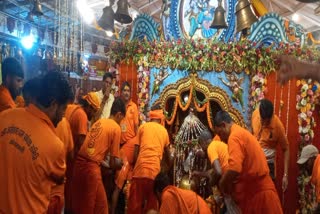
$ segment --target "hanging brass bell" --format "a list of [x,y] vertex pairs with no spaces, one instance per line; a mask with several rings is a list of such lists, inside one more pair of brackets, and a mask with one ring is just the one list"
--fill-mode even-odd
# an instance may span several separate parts
[[252,10],[250,2],[247,0],[239,0],[236,6],[236,31],[237,33],[241,31],[245,30],[251,27],[252,24],[258,20],[253,11]]
[[31,12],[33,14],[37,16],[42,16],[43,14],[41,5],[39,1],[40,0],[34,0],[34,6]]
[[129,16],[128,8],[128,4],[127,0],[119,0],[117,4],[118,7],[114,17],[116,21],[117,21],[123,24],[128,24],[132,22],[132,19],[130,15]]
[[218,2],[218,6],[215,11],[214,16],[213,22],[212,23],[210,27],[211,28],[221,29],[222,28],[226,28],[228,27],[225,20],[225,11],[223,7],[222,8],[222,4],[221,1],[223,0],[219,0]]
[[110,31],[115,32],[114,27],[114,12],[111,6],[107,6],[103,9],[103,13],[101,17],[98,22],[98,25],[103,29],[107,31]]

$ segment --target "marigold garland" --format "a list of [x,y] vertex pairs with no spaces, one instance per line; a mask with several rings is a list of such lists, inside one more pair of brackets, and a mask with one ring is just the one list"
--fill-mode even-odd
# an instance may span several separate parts
[[191,85],[190,91],[188,97],[187,103],[184,104],[184,102],[180,96],[178,94],[177,96],[177,100],[179,104],[179,107],[183,110],[181,111],[186,111],[189,107],[191,103],[192,99],[193,89],[192,91],[193,87]]
[[195,107],[198,113],[199,112],[203,112],[205,109],[206,111],[206,109],[208,105],[208,103],[203,104],[202,108],[201,106],[200,108],[201,103],[200,106],[194,97],[193,101],[194,100]]
[[169,113],[165,111],[164,112],[166,119],[166,121],[168,125],[172,125],[174,121],[177,111],[178,103],[178,97],[176,97],[176,99],[174,103],[174,106],[173,111],[170,117],[169,114]]
[[213,130],[213,126],[212,122],[211,111],[210,112],[211,109],[209,104],[208,103],[206,110],[207,108],[207,113],[206,111],[207,115],[207,119],[210,129]]

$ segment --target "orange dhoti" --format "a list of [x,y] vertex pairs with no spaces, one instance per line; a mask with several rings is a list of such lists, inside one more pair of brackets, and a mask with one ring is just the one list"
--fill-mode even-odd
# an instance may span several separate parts
[[272,214],[274,213],[279,214],[283,213],[280,201],[276,190],[273,182],[270,176],[268,175],[258,179],[255,179],[251,182],[248,181],[245,186],[244,195],[243,200],[239,201],[239,206],[244,214],[250,214],[259,213],[268,214]]
[[158,210],[158,202],[155,194],[154,193],[154,180],[146,178],[132,178],[132,182],[130,186],[130,191],[128,203],[128,214],[143,214],[152,209],[154,210]]
[[100,167],[97,163],[79,156],[78,156],[74,166],[73,176],[72,183],[72,212],[79,214],[96,214],[94,213],[108,214],[108,205],[106,193],[103,185]]

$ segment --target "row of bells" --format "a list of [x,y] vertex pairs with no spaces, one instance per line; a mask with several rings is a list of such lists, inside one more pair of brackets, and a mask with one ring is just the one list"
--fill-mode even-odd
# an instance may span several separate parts
[[[121,23],[128,24],[132,22],[132,19],[129,14],[128,9],[128,4],[127,0],[118,0],[118,8],[115,14],[112,8],[112,4],[111,4],[103,9],[103,14],[98,22],[98,25],[105,30],[114,32],[114,20],[115,20]],[[244,30],[249,28],[253,23],[257,21],[257,18],[252,11],[250,2],[247,0],[239,0],[236,6],[236,18],[237,22],[236,31],[237,33]],[[222,0],[218,0],[218,6],[215,11],[214,18],[210,28],[214,28],[219,29],[228,27],[225,20],[225,11],[221,4]]]
[[103,13],[99,21],[98,20],[98,25],[103,29],[107,31],[111,31],[114,32],[114,20],[115,20],[123,24],[128,24],[132,22],[132,19],[128,11],[128,5],[129,7],[127,0],[119,0],[117,4],[118,8],[115,14],[112,8],[112,6],[114,2],[110,1],[110,6],[106,6],[103,10]]
[[[254,14],[252,10],[250,2],[247,0],[239,0],[236,6],[236,20],[237,22],[236,27],[236,31],[237,33],[241,31],[243,31],[249,28],[253,23],[257,21],[257,17]],[[222,0],[218,0],[218,6],[215,11],[214,18],[210,28],[214,28],[219,29],[228,27],[225,20],[225,11],[221,4]]]

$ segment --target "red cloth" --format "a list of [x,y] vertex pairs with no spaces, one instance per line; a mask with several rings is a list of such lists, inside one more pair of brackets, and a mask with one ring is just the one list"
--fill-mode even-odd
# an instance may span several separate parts
[[154,210],[158,210],[158,202],[153,190],[154,184],[154,180],[146,178],[133,178],[130,187],[130,192],[128,202],[128,213],[133,214],[138,214],[145,213],[149,210],[154,209]]

